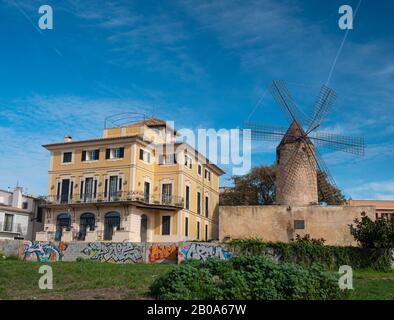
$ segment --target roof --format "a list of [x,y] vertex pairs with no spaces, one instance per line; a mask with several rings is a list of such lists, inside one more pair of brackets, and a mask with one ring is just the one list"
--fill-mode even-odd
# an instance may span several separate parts
[[116,137],[98,138],[82,140],[78,140],[67,142],[58,142],[42,145],[43,147],[48,149],[52,147],[61,146],[67,145],[68,146],[80,144],[91,143],[103,142],[121,140],[125,140],[136,139],[139,137],[137,136],[120,136]]
[[22,213],[31,214],[32,212],[28,210],[18,208],[10,206],[4,205],[0,205],[0,210],[2,210],[6,211]]
[[[283,137],[279,145],[280,146],[286,144],[295,143],[298,139],[299,138],[305,136],[305,132],[301,126],[294,120],[291,124],[290,126]],[[311,144],[313,144],[312,143],[309,138],[306,138],[306,141]]]
[[129,127],[141,125],[145,125],[149,127],[165,127],[176,133],[176,130],[167,124],[167,122],[161,119],[155,118],[150,118],[148,119],[142,120],[125,125],[127,127]]
[[352,200],[348,200],[347,204],[350,206],[357,206],[361,205],[372,206],[376,207],[377,210],[393,210],[394,212],[394,200],[356,200],[350,199]]

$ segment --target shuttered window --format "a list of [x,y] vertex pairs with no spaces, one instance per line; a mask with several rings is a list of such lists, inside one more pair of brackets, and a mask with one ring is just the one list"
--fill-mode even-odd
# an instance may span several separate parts
[[170,218],[172,217],[168,216],[162,216],[162,235],[170,235],[170,223],[171,219]]

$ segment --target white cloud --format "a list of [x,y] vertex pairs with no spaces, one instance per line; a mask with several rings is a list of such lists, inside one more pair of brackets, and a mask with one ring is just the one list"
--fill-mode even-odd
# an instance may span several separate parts
[[360,186],[354,187],[348,190],[351,195],[353,199],[365,199],[388,200],[394,200],[394,180],[388,180],[386,181],[368,182],[360,184]]

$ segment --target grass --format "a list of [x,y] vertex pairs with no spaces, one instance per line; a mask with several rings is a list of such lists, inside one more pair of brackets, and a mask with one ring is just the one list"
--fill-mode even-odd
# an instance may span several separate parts
[[39,267],[45,263],[10,260],[0,261],[0,299],[147,299],[150,285],[154,278],[173,267],[167,264],[119,264],[87,262],[64,262],[48,263],[53,269],[53,290],[40,290],[37,283],[42,275],[38,273]]
[[[29,262],[13,260],[0,261],[0,299],[149,299],[149,286],[157,276],[174,267],[173,265],[159,264],[118,264],[87,262],[64,262],[48,263],[53,269],[54,290],[40,290],[38,286],[39,278],[43,275],[38,273],[39,267],[45,263]],[[367,300],[373,299],[386,300],[394,300],[394,271],[385,273],[364,270],[362,271],[354,271],[353,290],[349,298]]]
[[354,289],[351,294],[350,298],[354,300],[394,300],[394,271],[388,272],[379,272],[367,270],[358,271],[354,271],[353,278],[353,285]]

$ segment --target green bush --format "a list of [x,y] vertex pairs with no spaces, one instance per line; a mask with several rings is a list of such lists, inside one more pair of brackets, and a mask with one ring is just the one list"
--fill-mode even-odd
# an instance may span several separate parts
[[237,256],[265,255],[272,256],[285,262],[293,262],[302,264],[306,266],[310,266],[314,263],[319,263],[331,270],[338,270],[339,266],[344,265],[348,265],[355,269],[371,269],[379,271],[388,271],[391,267],[391,260],[389,250],[383,249],[375,249],[352,247],[326,246],[321,239],[310,239],[305,237],[289,243],[273,242],[265,242],[259,239],[249,239],[231,240],[228,244]]
[[338,284],[338,274],[327,272],[322,265],[314,264],[309,268],[292,263],[277,263],[263,256],[239,256],[226,261],[215,259],[209,259],[205,262],[193,260],[183,263],[155,280],[151,286],[151,293],[155,298],[164,299],[218,299],[223,300],[246,299],[250,300],[307,299],[340,299],[347,293],[340,290]]
[[363,211],[362,215],[361,220],[357,219],[354,220],[355,226],[350,225],[350,231],[353,236],[363,248],[368,248],[389,249],[394,248],[394,224],[382,217],[379,217],[374,220],[370,219]]

